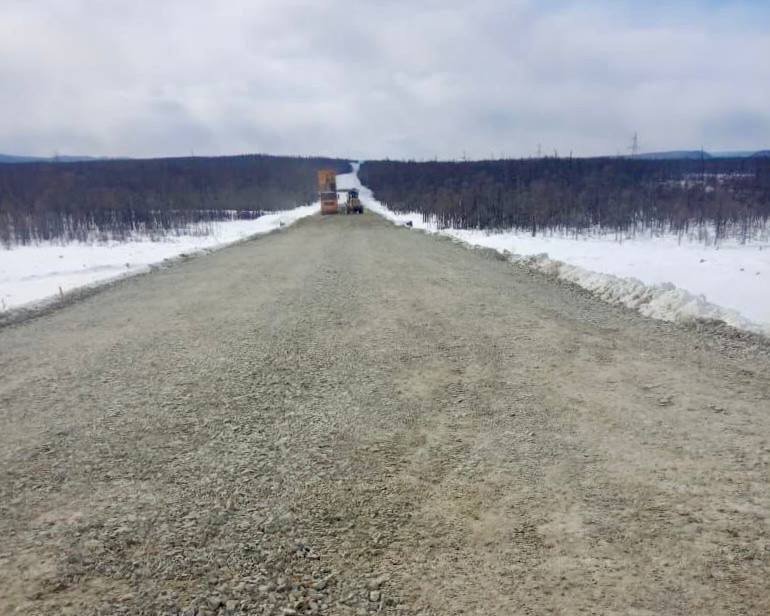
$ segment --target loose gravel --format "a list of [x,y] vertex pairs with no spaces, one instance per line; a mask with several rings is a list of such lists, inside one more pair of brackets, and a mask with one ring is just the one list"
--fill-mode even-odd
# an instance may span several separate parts
[[312,218],[283,231],[123,282],[80,301],[0,331],[0,614],[276,614],[770,614],[770,361],[763,341],[712,326],[684,329],[599,303],[579,290],[444,239],[419,234],[369,215]]

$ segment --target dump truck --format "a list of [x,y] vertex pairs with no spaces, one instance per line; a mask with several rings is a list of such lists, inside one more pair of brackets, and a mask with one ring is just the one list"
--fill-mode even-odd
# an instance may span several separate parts
[[319,198],[321,205],[321,215],[338,213],[337,191],[336,184],[336,171],[333,169],[323,169],[318,171],[318,182]]

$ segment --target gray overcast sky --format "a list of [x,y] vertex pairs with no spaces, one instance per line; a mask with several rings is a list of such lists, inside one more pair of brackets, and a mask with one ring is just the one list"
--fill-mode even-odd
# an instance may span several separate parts
[[444,158],[532,155],[541,143],[544,151],[578,155],[613,154],[628,147],[635,130],[645,151],[681,148],[742,149],[770,147],[770,8],[765,0],[705,0],[654,2],[649,0],[541,1],[519,0],[299,2],[288,0],[0,0],[0,152],[45,155],[58,153],[116,156],[152,156],[257,152],[281,154],[327,154],[353,157]]

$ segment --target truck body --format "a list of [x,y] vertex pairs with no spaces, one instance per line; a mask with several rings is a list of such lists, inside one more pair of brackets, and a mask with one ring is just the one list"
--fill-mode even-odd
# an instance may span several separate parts
[[323,169],[318,171],[318,182],[319,198],[321,206],[321,214],[324,215],[338,213],[336,181],[336,171],[333,169]]

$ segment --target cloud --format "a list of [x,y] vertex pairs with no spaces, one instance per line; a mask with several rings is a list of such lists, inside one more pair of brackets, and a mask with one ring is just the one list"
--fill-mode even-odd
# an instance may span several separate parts
[[770,15],[760,2],[682,2],[664,12],[645,2],[497,0],[475,3],[446,0],[327,2],[261,0],[166,0],[161,3],[145,0],[3,0],[0,11],[0,151],[35,154],[70,153],[117,156],[143,156],[258,152],[406,158],[513,156],[530,155],[538,148],[579,155],[612,154],[626,147],[637,130],[644,149],[692,148],[731,149],[768,147],[770,139],[770,38],[761,26]]

